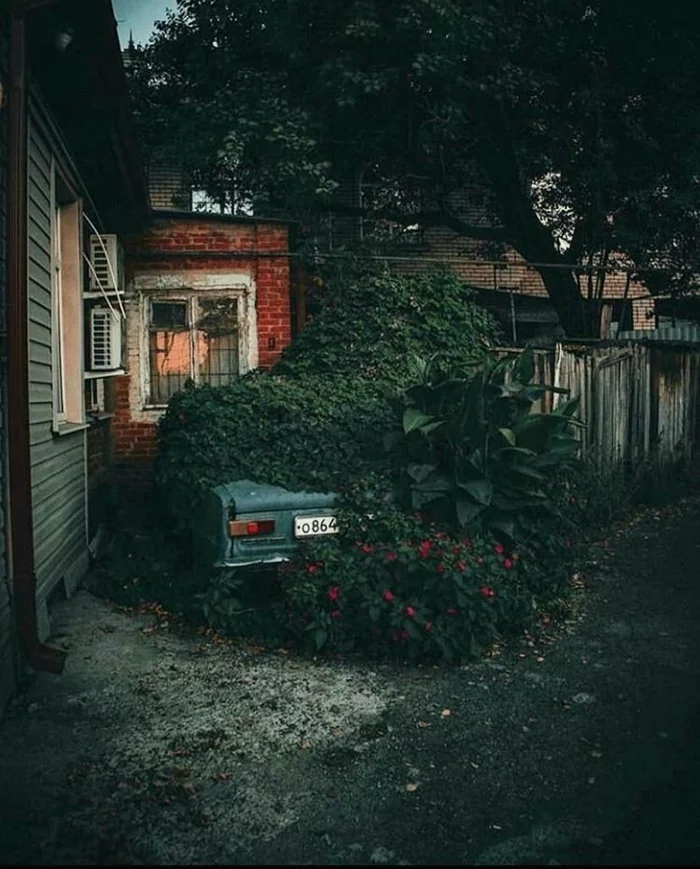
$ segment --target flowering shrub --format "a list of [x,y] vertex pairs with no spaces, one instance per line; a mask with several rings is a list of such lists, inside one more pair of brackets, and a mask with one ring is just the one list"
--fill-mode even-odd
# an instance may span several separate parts
[[443,658],[449,661],[475,657],[491,640],[520,628],[532,613],[537,597],[531,585],[544,592],[540,579],[547,573],[536,566],[543,547],[509,548],[490,536],[466,537],[436,526],[424,515],[406,515],[362,488],[347,494],[340,518],[341,531],[337,538],[310,542],[301,548],[297,560],[283,580],[290,630],[307,651],[326,649],[341,651],[361,650],[376,654],[396,653],[410,659]]

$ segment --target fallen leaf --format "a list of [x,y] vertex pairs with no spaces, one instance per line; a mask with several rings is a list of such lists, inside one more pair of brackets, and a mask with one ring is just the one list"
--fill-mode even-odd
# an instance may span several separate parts
[[406,791],[409,792],[415,792],[418,788],[418,783],[408,783],[406,786]]
[[446,708],[442,710],[441,716],[444,717],[449,717],[451,714],[451,710],[448,708]]
[[420,728],[428,728],[431,726],[431,722],[425,721],[418,721],[417,726]]
[[300,748],[305,750],[311,748],[311,744],[309,740],[307,739],[302,739],[299,744]]
[[475,769],[479,769],[479,765],[477,763],[470,761],[470,765]]

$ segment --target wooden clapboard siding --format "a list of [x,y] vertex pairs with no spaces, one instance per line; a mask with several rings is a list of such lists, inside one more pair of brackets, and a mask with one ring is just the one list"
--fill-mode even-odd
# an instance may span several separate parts
[[[14,625],[7,577],[5,545],[5,451],[6,441],[4,429],[5,409],[5,379],[0,377],[0,715],[6,702],[16,689],[16,649]],[[5,332],[6,286],[6,182],[7,176],[6,153],[6,126],[3,122],[0,126],[0,331]],[[0,357],[0,365],[4,370],[5,360]]]
[[30,116],[29,140],[28,240],[29,268],[30,430],[35,559],[39,602],[44,601],[59,581],[87,560],[85,501],[85,433],[80,431],[58,437],[53,432],[51,281],[51,147],[34,119]]

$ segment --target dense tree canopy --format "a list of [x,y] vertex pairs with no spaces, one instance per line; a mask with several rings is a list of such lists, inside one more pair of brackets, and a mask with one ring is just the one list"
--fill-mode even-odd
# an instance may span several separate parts
[[[531,262],[565,264],[605,263],[613,254],[623,254],[637,267],[664,267],[646,280],[657,289],[686,290],[698,270],[696,243],[700,228],[700,68],[696,55],[700,43],[694,23],[675,3],[641,10],[628,0],[519,0],[301,0],[178,0],[177,12],[168,16],[131,68],[140,131],[148,154],[170,148],[214,197],[255,198],[294,212],[328,205],[336,182],[358,172],[371,173],[395,193],[377,206],[399,222],[446,225],[469,237],[510,244]],[[569,335],[591,334],[594,327],[570,270],[552,268],[541,271],[551,299]],[[453,193],[478,183],[487,191],[486,210],[491,218],[472,225],[456,205]]]

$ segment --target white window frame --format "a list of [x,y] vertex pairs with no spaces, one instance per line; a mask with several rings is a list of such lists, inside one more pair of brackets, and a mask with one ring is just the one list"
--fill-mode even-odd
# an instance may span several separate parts
[[174,292],[144,294],[142,309],[142,328],[143,342],[142,357],[144,409],[164,409],[168,404],[151,402],[150,341],[152,302],[184,302],[186,306],[187,325],[186,330],[189,336],[191,372],[190,376],[196,385],[200,383],[199,367],[196,363],[197,355],[197,342],[195,325],[199,318],[199,300],[218,298],[237,299],[238,371],[241,376],[249,369],[249,349],[245,340],[246,328],[246,297],[239,291],[209,289],[181,289]]
[[159,272],[136,275],[127,287],[128,303],[127,357],[130,376],[129,397],[132,419],[143,422],[157,422],[167,405],[150,404],[149,310],[151,298],[176,301],[196,292],[207,298],[218,294],[238,298],[239,336],[239,371],[241,375],[258,367],[258,343],[256,297],[256,285],[253,276],[246,272],[215,272],[194,269],[186,271]]
[[57,429],[66,423],[65,391],[65,348],[63,322],[61,268],[61,231],[60,206],[56,198],[56,173],[55,162],[52,158],[51,167],[51,189],[50,193],[51,209],[51,328],[52,350],[51,358],[52,382],[53,428]]

